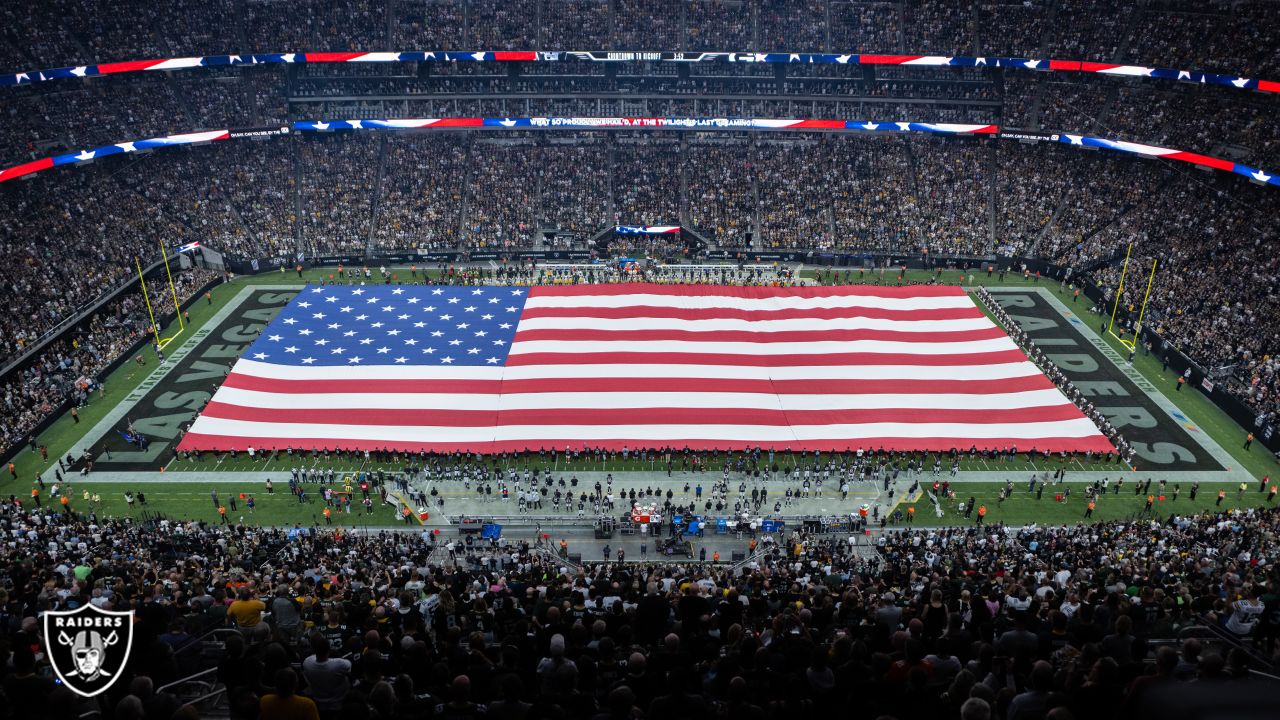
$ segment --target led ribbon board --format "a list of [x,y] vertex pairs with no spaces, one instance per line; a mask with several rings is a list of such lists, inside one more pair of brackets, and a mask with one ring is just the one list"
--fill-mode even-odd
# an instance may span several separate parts
[[21,178],[49,168],[76,164],[114,155],[175,146],[297,132],[331,132],[344,131],[454,129],[458,128],[576,130],[730,130],[921,133],[950,136],[985,135],[1007,139],[1055,142],[1073,146],[1095,148],[1185,162],[1243,176],[1261,184],[1280,185],[1277,174],[1224,159],[1176,149],[1083,135],[1015,132],[1003,133],[998,125],[814,119],[637,117],[543,117],[495,118],[469,117],[463,118],[373,119],[297,121],[290,127],[211,130],[125,142],[48,157],[0,170],[0,182]]
[[170,71],[197,68],[306,63],[477,62],[612,62],[745,63],[927,66],[938,67],[1009,68],[1013,70],[1092,73],[1125,77],[1143,77],[1266,92],[1280,92],[1280,81],[1251,78],[1236,74],[1222,74],[1170,68],[1039,58],[920,55],[886,55],[845,53],[614,51],[477,51],[304,52],[217,55],[124,61],[0,74],[0,86],[17,86],[57,80],[149,71]]

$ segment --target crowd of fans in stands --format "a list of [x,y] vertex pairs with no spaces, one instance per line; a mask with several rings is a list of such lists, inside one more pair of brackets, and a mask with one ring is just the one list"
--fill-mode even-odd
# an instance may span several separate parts
[[1044,2],[955,4],[937,0],[855,3],[832,0],[699,0],[667,4],[658,0],[408,0],[366,2],[311,0],[284,3],[262,0],[233,3],[170,2],[160,11],[144,3],[115,4],[110,14],[83,0],[54,0],[42,4],[4,8],[4,27],[26,29],[22,36],[5,36],[0,53],[6,72],[111,61],[228,53],[240,50],[263,52],[366,50],[468,50],[485,49],[821,51],[861,53],[1052,57],[1107,62],[1128,62],[1266,77],[1280,67],[1273,50],[1280,42],[1268,2],[1194,2],[1166,0],[1122,8],[1100,0],[1071,0],[1058,7]]
[[422,136],[409,139],[391,139],[385,145],[381,186],[377,204],[378,216],[373,228],[373,245],[379,249],[447,249],[457,246],[462,193],[466,176],[466,146],[453,137]]
[[524,179],[535,177],[540,167],[541,151],[530,145],[512,145],[499,143],[475,143],[468,161],[469,181],[465,212],[467,220],[462,242],[479,250],[527,247],[533,246],[536,183],[527,183]]
[[[1277,421],[1279,380],[1274,354],[1278,312],[1277,261],[1266,249],[1275,239],[1268,220],[1276,211],[1276,198],[1264,188],[1231,184],[1166,167],[1140,164],[1110,165],[1106,178],[1089,170],[1096,160],[1067,162],[1078,177],[1093,177],[1068,199],[1040,248],[1040,253],[1077,269],[1100,260],[1122,257],[1133,244],[1122,304],[1135,310],[1142,305],[1153,260],[1158,260],[1144,325],[1220,380],[1226,381],[1259,414],[1259,427]],[[1121,265],[1114,261],[1094,270],[1088,277],[1112,293],[1120,286]]]
[[[0,380],[0,454],[26,442],[31,431],[68,401],[81,408],[92,399],[94,392],[102,391],[103,371],[127,352],[139,341],[150,334],[149,316],[140,291],[128,291],[108,302],[84,320],[70,332],[44,346]],[[174,275],[175,291],[183,302],[217,275],[206,270],[194,269]]]
[[[1266,253],[1269,194],[1243,183],[1054,148],[913,138],[737,137],[730,141],[649,132],[638,136],[530,136],[509,147],[457,136],[353,137],[313,143],[286,137],[103,161],[77,176],[53,176],[26,187],[5,184],[0,252],[12,274],[0,297],[6,306],[0,359],[10,357],[130,275],[133,256],[155,257],[136,237],[163,238],[174,245],[195,239],[234,256],[285,259],[295,254],[358,254],[373,250],[509,249],[543,244],[539,226],[568,230],[550,246],[583,248],[588,235],[609,224],[692,224],[726,247],[936,253],[1038,253],[1077,269],[1113,256],[1135,240],[1135,259],[1161,258],[1148,326],[1207,366],[1217,368],[1265,419],[1275,419],[1280,383],[1275,356],[1275,260]],[[873,77],[826,65],[788,66],[785,79],[756,63],[693,64],[684,75],[669,63],[630,63],[607,69],[596,62],[534,64],[509,77],[507,67],[481,63],[431,64],[424,75],[413,64],[300,66],[292,79],[278,66],[129,75],[93,82],[61,81],[10,89],[3,137],[12,163],[99,144],[188,130],[283,123],[293,117],[507,115],[518,112],[573,115],[860,116],[875,120],[998,121],[1016,127],[1085,131],[1226,155],[1263,167],[1280,161],[1267,98],[1210,87],[1085,76],[1007,73],[1000,84],[982,71],[878,66]],[[1268,4],[1166,0],[1117,9],[1099,0],[957,6],[932,0],[880,3],[697,0],[670,7],[654,0],[541,0],[519,4],[480,0],[406,0],[402,2],[169,3],[162,10],[127,2],[104,14],[82,0],[4,7],[0,64],[17,69],[233,51],[462,48],[769,49],[1047,56],[1224,71],[1264,77],[1277,71],[1275,24],[1263,22]],[[409,99],[289,103],[301,99],[385,93]],[[1089,278],[1115,288],[1119,271],[1104,265]],[[612,250],[666,254],[674,247],[615,245]]]
[[[1249,671],[1273,659],[1280,629],[1279,510],[1242,510],[1059,527],[1010,526],[890,530],[861,546],[859,536],[811,534],[794,530],[767,536],[745,563],[568,562],[544,547],[521,540],[461,542],[429,532],[361,534],[326,528],[270,529],[161,520],[157,527],[10,503],[0,506],[0,568],[8,582],[0,592],[4,706],[11,718],[70,718],[100,708],[119,718],[197,718],[200,709],[161,687],[215,662],[231,717],[504,717],[508,718],[709,716],[777,719],[845,713],[853,706],[868,717],[1055,718],[1117,718],[1188,683],[1202,694],[1243,692]],[[83,701],[49,679],[47,661],[34,654],[43,640],[38,615],[85,605],[136,612],[132,659],[122,680],[100,701]],[[234,628],[206,661],[205,632]],[[1218,627],[1207,639],[1177,640],[1180,632],[1194,626]]]

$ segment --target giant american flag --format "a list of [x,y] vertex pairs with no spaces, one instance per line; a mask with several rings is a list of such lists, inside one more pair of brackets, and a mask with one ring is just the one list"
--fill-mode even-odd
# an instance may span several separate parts
[[346,449],[493,452],[594,447],[723,449],[930,450],[1002,448],[1111,451],[1112,445],[958,286],[742,287],[707,285],[614,284],[563,286],[307,286],[266,328],[241,358],[183,439],[182,449]]

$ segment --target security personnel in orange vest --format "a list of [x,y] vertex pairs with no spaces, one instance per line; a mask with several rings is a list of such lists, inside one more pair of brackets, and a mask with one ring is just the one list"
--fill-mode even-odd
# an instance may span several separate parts
[[67,495],[62,495],[60,498],[60,503],[61,503],[64,514],[70,514],[69,503],[69,499]]
[[720,555],[718,551],[715,551],[712,558],[713,562],[717,562],[717,564],[720,560]]
[[34,503],[35,507],[40,508],[41,504],[39,489],[37,488],[32,488],[31,493],[31,497]]
[[327,525],[331,523],[331,508],[326,506],[323,510],[323,514]]
[[1086,512],[1084,516],[1085,519],[1089,519],[1092,517],[1095,506],[1095,501],[1090,500],[1087,506]]
[[908,506],[907,510],[908,518],[908,523],[910,524],[914,522],[915,506]]
[[1154,495],[1148,494],[1146,498],[1146,504],[1144,510],[1147,513],[1151,513],[1155,497]]
[[229,524],[226,513],[227,511],[225,505],[219,505],[218,510],[222,524]]
[[977,524],[984,524],[984,518],[987,513],[987,509],[985,504],[979,506],[978,510],[977,519]]
[[1270,488],[1267,498],[1267,502],[1270,503],[1273,501],[1277,494],[1277,485],[1272,484]]

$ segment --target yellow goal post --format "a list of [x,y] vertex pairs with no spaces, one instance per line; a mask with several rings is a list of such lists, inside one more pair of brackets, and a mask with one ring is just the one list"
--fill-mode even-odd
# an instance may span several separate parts
[[[1132,336],[1126,337],[1129,333],[1123,327],[1118,335],[1116,331],[1116,317],[1126,289],[1126,279],[1132,251],[1132,242],[1127,249],[1118,288],[1117,288],[1107,332],[1125,347],[1131,351],[1135,351],[1141,331],[1158,262],[1154,257],[1142,301],[1139,310],[1137,321],[1133,328]],[[1133,309],[1132,305],[1127,305],[1126,313],[1131,313]]]
[[182,314],[165,248],[162,241],[159,241],[161,253],[165,269],[170,298],[174,307],[178,330],[168,337],[161,337],[150,295],[139,258],[135,257],[135,263],[139,277],[140,285],[151,323],[151,330],[155,345],[162,350],[185,331],[185,321]]

